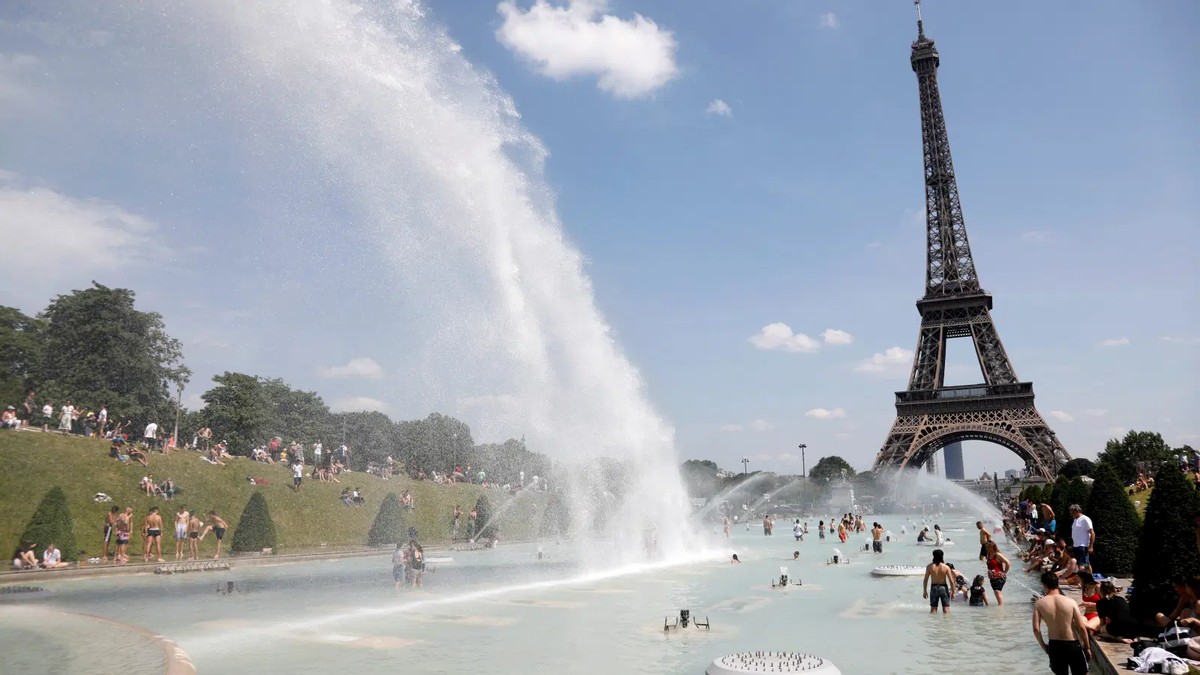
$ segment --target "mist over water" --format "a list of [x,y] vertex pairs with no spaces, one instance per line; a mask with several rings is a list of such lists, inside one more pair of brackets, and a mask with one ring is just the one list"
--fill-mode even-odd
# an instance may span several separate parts
[[[265,3],[216,0],[136,3],[107,7],[67,2],[58,17],[100,28],[110,35],[111,53],[88,58],[105,60],[111,82],[137,82],[152,100],[142,108],[148,124],[167,125],[183,120],[195,127],[227,131],[239,157],[252,157],[253,165],[234,168],[232,179],[248,204],[299,205],[290,238],[302,242],[299,266],[317,270],[335,267],[371,281],[354,290],[369,299],[381,325],[395,328],[418,353],[394,387],[419,391],[431,401],[471,399],[480,426],[505,436],[525,436],[529,448],[578,468],[598,456],[631,462],[618,495],[603,495],[592,469],[579,469],[566,482],[576,532],[614,541],[597,552],[614,564],[640,556],[645,532],[655,531],[660,552],[669,556],[688,548],[687,500],[678,476],[672,430],[648,403],[639,374],[623,354],[596,305],[580,252],[566,240],[543,169],[547,150],[522,125],[515,105],[490,76],[467,61],[456,44],[415,1]],[[264,312],[298,302],[307,293],[301,277],[286,269],[257,293]],[[318,200],[324,205],[319,218],[297,213]]]

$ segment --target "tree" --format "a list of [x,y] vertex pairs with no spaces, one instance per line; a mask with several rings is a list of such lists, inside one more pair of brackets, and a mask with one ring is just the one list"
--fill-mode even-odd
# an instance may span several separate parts
[[1098,456],[1099,463],[1109,463],[1125,486],[1134,483],[1139,473],[1173,458],[1173,453],[1170,447],[1163,439],[1159,433],[1139,431],[1129,431],[1122,440],[1112,439],[1107,442],[1105,449]]
[[477,500],[475,507],[477,518],[477,526],[476,539],[490,539],[495,537],[498,531],[498,524],[493,522],[493,513],[491,505],[486,495],[480,495]]
[[720,492],[722,481],[719,476],[720,470],[717,464],[710,460],[698,460],[692,459],[682,463],[680,467],[680,475],[689,496],[694,498],[714,496]]
[[232,541],[231,550],[237,552],[257,552],[267,548],[276,548],[277,537],[275,525],[270,516],[268,506],[261,492],[256,491],[251,496],[244,510],[236,527]]
[[23,400],[26,390],[37,386],[36,380],[42,369],[44,321],[29,317],[15,308],[0,306],[0,402],[10,402],[14,404]]
[[406,539],[403,518],[403,508],[394,493],[388,493],[383,500],[376,517],[369,531],[367,543],[370,546],[391,546]]
[[152,421],[163,421],[173,416],[173,404],[167,383],[178,385],[187,382],[190,372],[183,364],[182,344],[167,334],[162,316],[155,312],[142,312],[135,308],[133,290],[109,288],[93,282],[93,287],[57,296],[40,316],[45,323],[45,343],[40,375],[43,393],[51,398],[72,401],[89,406],[107,405],[113,418],[130,420],[139,425]]
[[69,561],[77,560],[79,552],[74,536],[73,523],[65,494],[60,487],[56,486],[48,491],[39,504],[30,520],[22,537],[22,542],[43,548],[53,542],[60,551],[62,559]]
[[437,413],[433,413],[423,420],[405,421],[398,423],[401,460],[411,471],[422,470],[428,472],[434,470],[446,470],[454,466],[466,466],[474,463],[474,445],[469,427],[457,419]]
[[218,385],[201,395],[207,406],[200,413],[206,425],[212,428],[215,440],[227,440],[231,453],[247,455],[256,444],[263,442],[266,438],[269,411],[259,378],[241,373],[226,372],[212,379]]
[[395,458],[401,458],[399,443],[399,427],[383,412],[348,412],[329,415],[321,437],[327,440],[327,445],[334,446],[342,445],[342,438],[350,450],[350,467],[357,471],[365,471],[369,462],[383,464],[388,456]]
[[1094,476],[1095,468],[1095,463],[1088,459],[1084,458],[1074,458],[1063,465],[1059,470],[1059,475],[1071,478],[1086,476],[1090,477]]
[[[269,437],[278,436],[286,439],[313,442],[320,439],[330,413],[329,409],[317,393],[291,389],[282,379],[258,378],[265,404],[267,417],[264,437],[256,439],[256,443],[265,441]],[[331,445],[336,437],[326,437],[324,445]]]
[[1132,608],[1136,616],[1145,619],[1157,613],[1169,611],[1176,601],[1171,580],[1178,578],[1190,578],[1200,572],[1200,560],[1195,537],[1196,494],[1192,485],[1177,468],[1172,460],[1157,466],[1154,489],[1149,499],[1134,562],[1134,593],[1132,599]]
[[809,473],[809,478],[818,483],[826,484],[844,477],[848,479],[855,475],[855,471],[848,462],[839,456],[834,455],[821,458]]
[[1125,577],[1133,573],[1141,522],[1120,481],[1110,466],[1102,464],[1097,470],[1085,512],[1092,520],[1096,536],[1094,547],[1094,567],[1108,575]]
[[1054,511],[1057,522],[1057,533],[1066,536],[1069,532],[1069,523],[1070,519],[1069,510],[1070,500],[1069,489],[1070,479],[1060,473],[1054,482],[1043,487],[1042,502],[1049,504]]

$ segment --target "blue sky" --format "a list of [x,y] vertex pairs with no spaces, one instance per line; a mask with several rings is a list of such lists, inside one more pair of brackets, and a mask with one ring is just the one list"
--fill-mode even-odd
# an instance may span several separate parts
[[[910,3],[650,1],[533,2],[425,2],[424,25],[443,28],[475,70],[492,76],[546,152],[545,176],[566,236],[584,255],[597,302],[660,414],[674,427],[680,455],[797,473],[796,444],[808,444],[808,462],[836,453],[867,469],[894,417],[892,392],[904,386],[920,320],[913,305],[923,282],[921,163],[915,80],[907,60],[916,25]],[[422,416],[435,406],[471,421],[480,441],[520,434],[519,428],[472,419],[472,400],[490,395],[485,385],[459,391],[457,377],[415,396],[399,353],[423,348],[403,330],[425,316],[380,285],[375,266],[344,253],[379,248],[362,234],[315,226],[356,212],[355,202],[326,185],[317,150],[287,141],[289,119],[246,132],[240,123],[260,106],[230,79],[223,33],[200,26],[196,50],[154,38],[149,20],[65,2],[21,3],[0,8],[0,232],[0,302],[35,312],[54,293],[96,281],[138,289],[143,306],[163,312],[196,375],[185,399],[193,400],[213,373],[228,369],[282,377],[343,408],[378,407],[399,418]],[[941,53],[940,83],[968,230],[982,283],[996,297],[993,315],[1020,377],[1035,382],[1039,407],[1074,456],[1094,456],[1108,438],[1130,429],[1159,429],[1172,444],[1200,444],[1200,326],[1195,258],[1200,230],[1200,85],[1196,85],[1200,8],[1193,2],[1130,3],[960,3],[925,1],[926,28]],[[1020,462],[1005,450],[976,443],[967,452],[968,473],[1016,467]],[[974,382],[967,345],[952,345],[951,378]],[[767,326],[781,323],[804,338],[751,341]]]

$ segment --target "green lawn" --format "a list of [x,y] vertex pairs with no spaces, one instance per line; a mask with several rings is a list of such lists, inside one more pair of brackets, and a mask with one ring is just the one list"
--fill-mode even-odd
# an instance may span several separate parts
[[1129,496],[1131,503],[1133,503],[1137,512],[1140,517],[1144,518],[1147,504],[1153,491],[1153,487],[1151,487],[1146,490]]
[[[227,544],[252,491],[263,492],[280,539],[276,552],[297,552],[327,546],[363,546],[382,499],[391,491],[399,496],[408,488],[417,501],[409,524],[418,528],[423,544],[448,543],[451,508],[458,503],[468,512],[480,494],[486,492],[496,513],[511,498],[498,490],[485,490],[471,485],[444,486],[397,477],[387,481],[361,473],[341,474],[341,483],[322,483],[306,478],[298,494],[291,490],[291,471],[283,466],[257,463],[243,457],[228,462],[224,467],[207,464],[195,452],[179,451],[167,456],[151,453],[149,469],[135,462],[124,464],[108,457],[108,442],[49,433],[0,431],[0,453],[4,469],[0,474],[0,547],[6,554],[15,548],[33,513],[46,492],[56,485],[64,489],[73,518],[77,545],[89,556],[100,554],[104,515],[113,504],[133,507],[137,524],[151,506],[159,505],[167,524],[163,544],[174,547],[170,517],[180,504],[203,513],[213,509],[230,523]],[[531,538],[536,532],[542,495],[518,499],[498,518],[503,538],[510,540]],[[171,477],[183,492],[171,502],[139,492],[138,482],[149,470],[158,482]],[[346,507],[338,498],[343,487],[359,487],[368,504],[360,508]],[[95,503],[91,497],[100,491],[113,497],[113,503]],[[261,487],[249,485],[248,476],[268,478],[270,485]],[[210,536],[202,544],[202,554],[216,545]],[[131,550],[140,551],[141,539],[135,535]]]

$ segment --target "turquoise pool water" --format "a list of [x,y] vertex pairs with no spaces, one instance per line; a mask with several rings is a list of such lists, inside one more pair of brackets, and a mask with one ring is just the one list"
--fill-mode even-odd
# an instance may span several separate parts
[[[90,613],[145,627],[178,642],[202,673],[279,672],[548,672],[701,673],[717,655],[751,649],[796,650],[823,655],[847,673],[1027,673],[1045,670],[1045,661],[1029,630],[1031,580],[1011,578],[1004,607],[972,608],[957,602],[949,616],[929,615],[918,577],[873,578],[869,570],[881,564],[926,564],[932,549],[917,545],[907,516],[877,516],[895,536],[905,526],[909,532],[879,555],[860,551],[866,536],[858,535],[839,548],[851,557],[850,565],[827,566],[836,539],[817,541],[815,531],[800,544],[780,525],[774,537],[763,536],[761,527],[735,527],[731,540],[718,542],[718,557],[603,577],[587,576],[586,563],[554,543],[542,543],[543,560],[536,560],[537,545],[514,545],[486,551],[429,553],[454,560],[430,565],[424,590],[398,591],[392,588],[390,559],[384,556],[245,568],[227,572],[38,582],[49,592],[0,604],[0,625],[11,626],[14,608],[30,606]],[[971,517],[938,519],[955,542],[944,550],[968,578],[982,572]],[[0,635],[0,653],[19,652],[34,658],[60,644],[5,630]],[[684,607],[712,621],[712,629],[663,633],[663,619]],[[800,585],[771,589],[783,565]],[[75,672],[113,672],[102,663],[91,671],[84,660]],[[219,594],[229,580],[236,584],[233,595]],[[727,561],[734,550],[744,562],[736,566]]]

